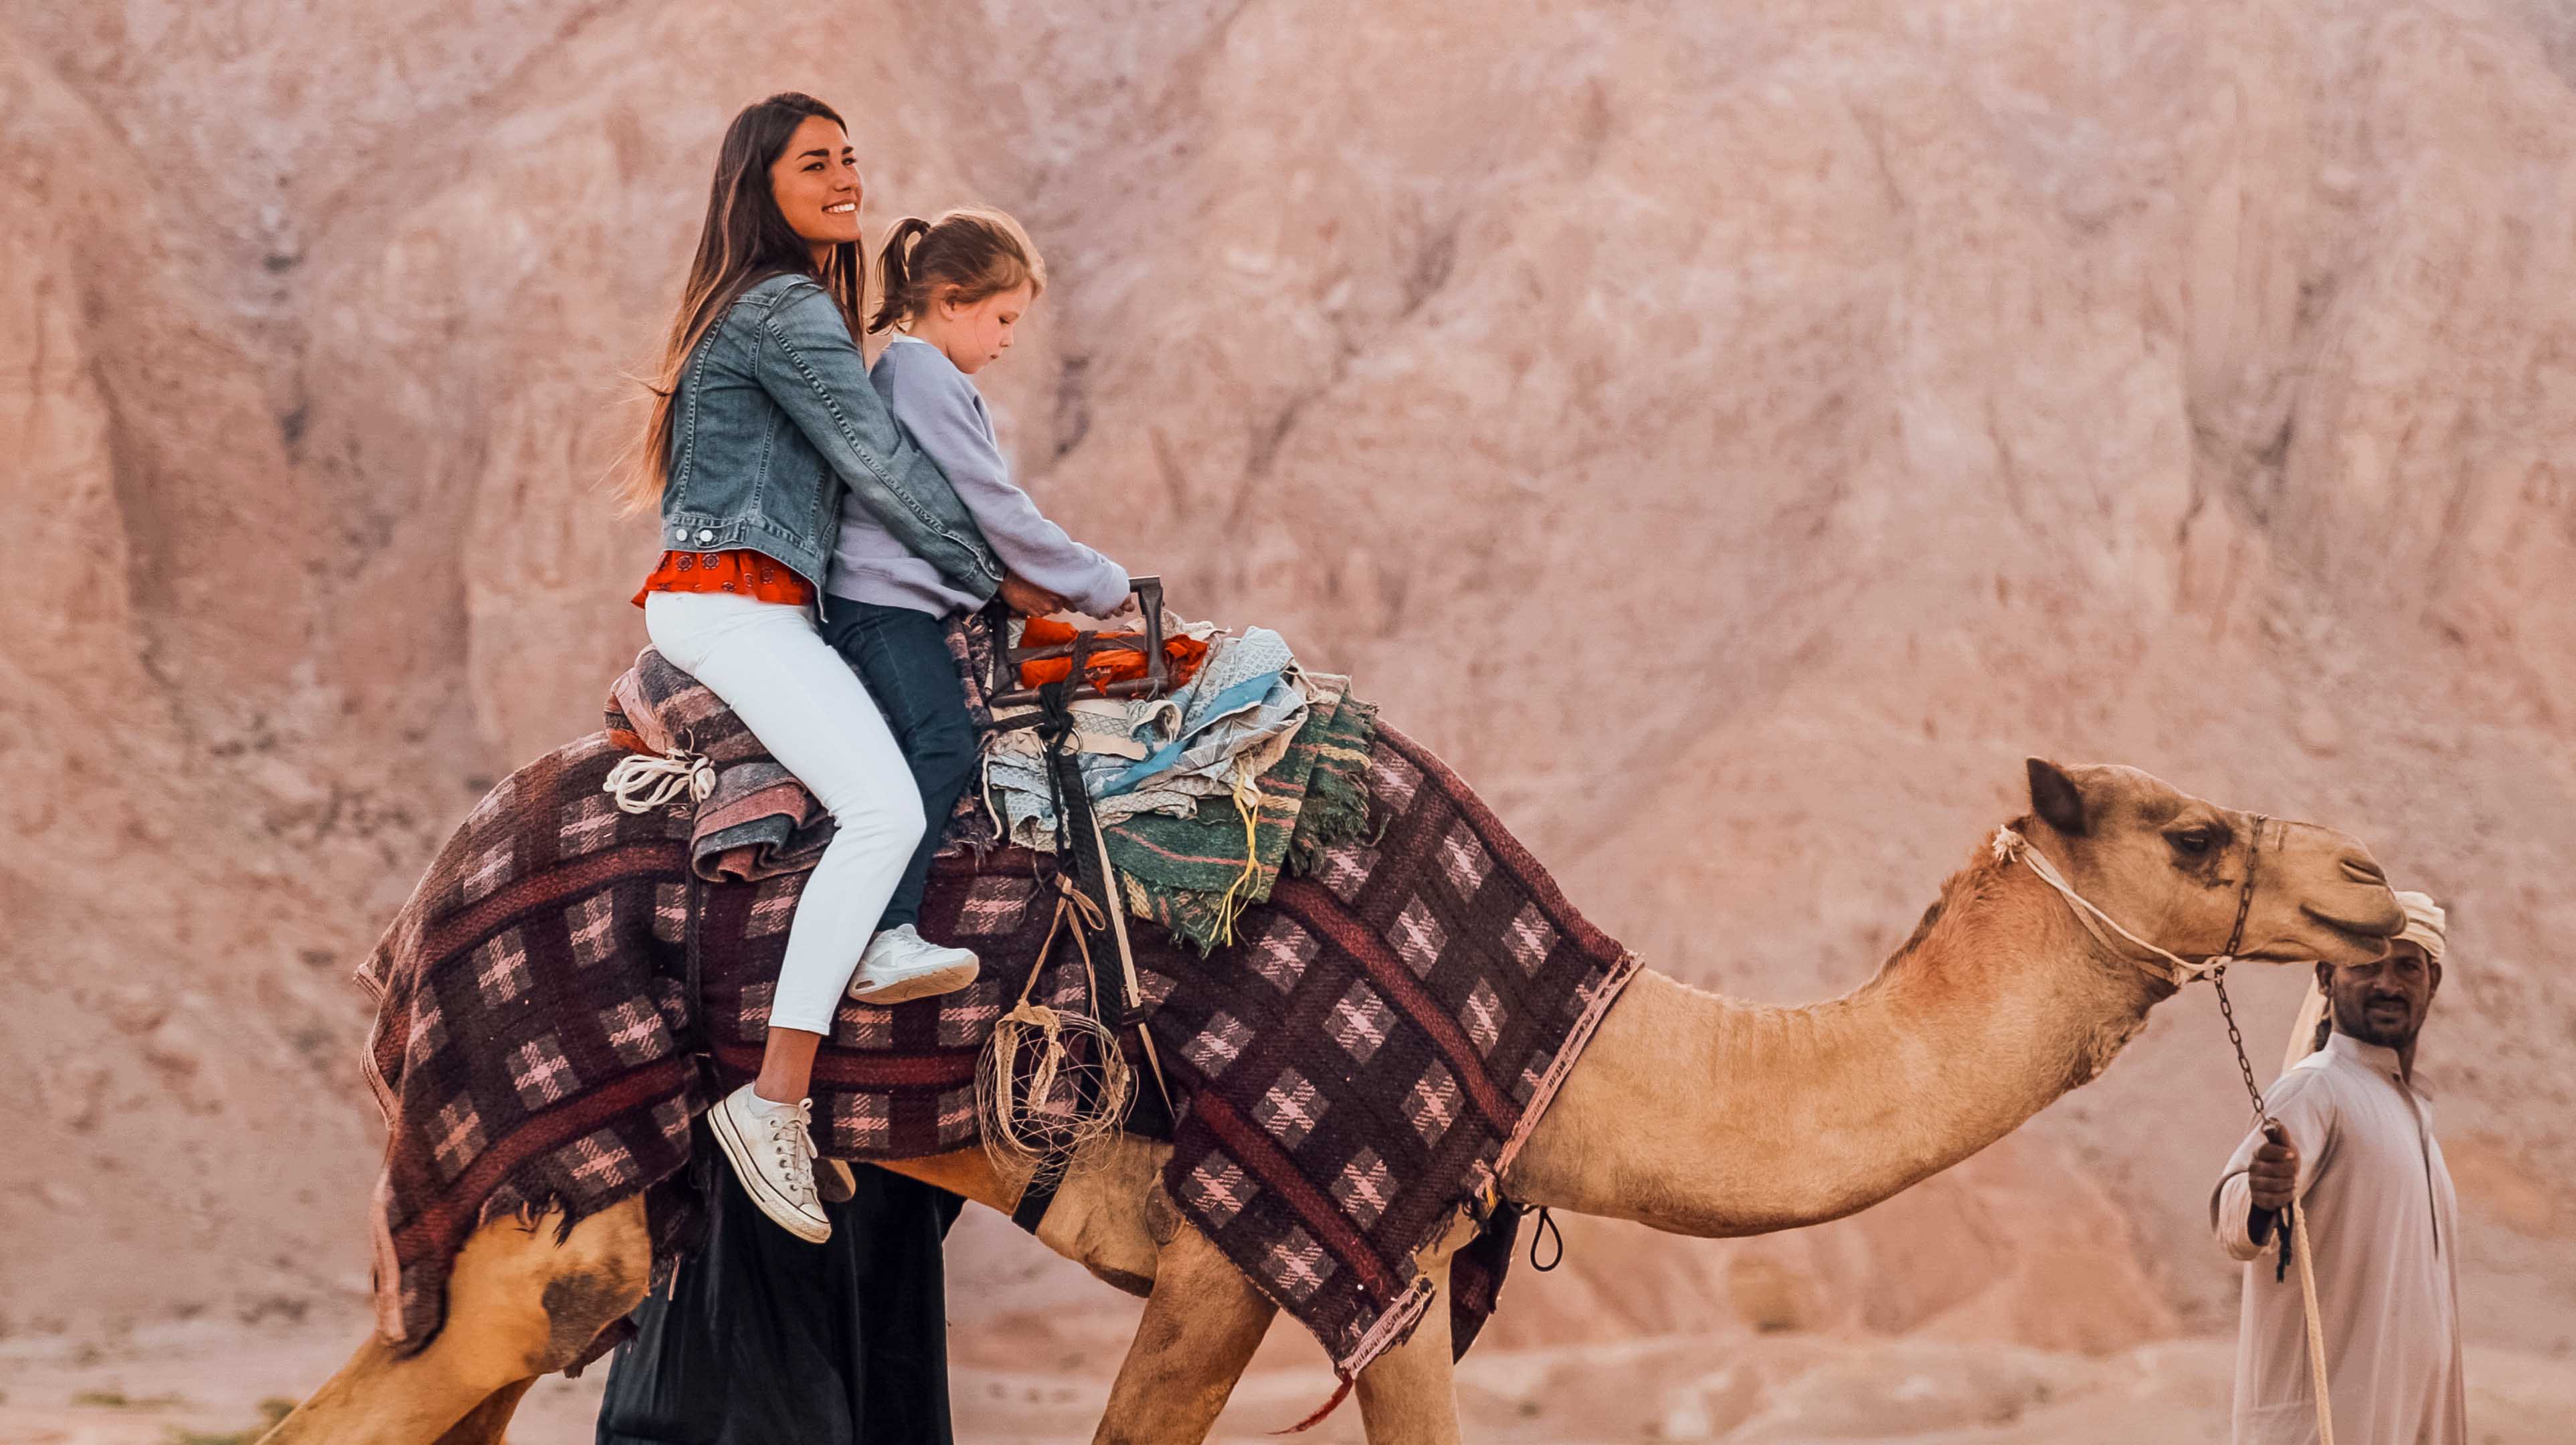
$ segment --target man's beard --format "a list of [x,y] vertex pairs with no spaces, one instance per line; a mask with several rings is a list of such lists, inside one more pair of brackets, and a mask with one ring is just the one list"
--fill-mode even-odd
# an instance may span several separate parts
[[2372,1018],[2368,1002],[2364,1001],[2360,1006],[2350,1009],[2339,1006],[2334,1010],[2336,1030],[2367,1044],[2401,1050],[2412,1043],[2420,1029],[2421,1018],[2409,1015],[2396,1023],[2384,1026]]

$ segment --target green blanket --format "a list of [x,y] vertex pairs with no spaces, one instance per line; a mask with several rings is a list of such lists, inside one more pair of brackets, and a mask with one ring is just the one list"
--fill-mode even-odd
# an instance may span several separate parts
[[1376,707],[1348,696],[1348,678],[1310,674],[1306,678],[1326,695],[1316,700],[1285,755],[1261,777],[1248,833],[1243,808],[1230,799],[1209,798],[1192,818],[1144,814],[1104,830],[1109,853],[1125,882],[1130,913],[1160,925],[1204,954],[1231,938],[1233,922],[1245,906],[1267,901],[1283,867],[1307,872],[1321,850],[1366,832],[1366,770],[1375,732]]

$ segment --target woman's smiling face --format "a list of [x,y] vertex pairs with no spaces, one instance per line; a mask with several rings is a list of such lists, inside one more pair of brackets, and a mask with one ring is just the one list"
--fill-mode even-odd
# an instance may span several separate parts
[[841,127],[822,116],[808,116],[799,125],[770,170],[772,196],[783,217],[798,236],[818,247],[859,241],[859,212],[864,189],[855,164],[855,153]]

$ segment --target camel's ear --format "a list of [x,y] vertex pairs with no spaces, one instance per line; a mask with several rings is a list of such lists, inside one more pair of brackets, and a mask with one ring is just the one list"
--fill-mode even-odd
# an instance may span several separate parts
[[2035,813],[2061,834],[2071,837],[2084,835],[2088,828],[2081,791],[2067,773],[2051,762],[2036,757],[2026,760],[2032,806]]

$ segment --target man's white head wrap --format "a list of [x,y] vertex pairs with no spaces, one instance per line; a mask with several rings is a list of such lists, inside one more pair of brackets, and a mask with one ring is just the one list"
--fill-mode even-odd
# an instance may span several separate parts
[[[2394,942],[2412,942],[2422,948],[2429,960],[2437,964],[2443,961],[2446,945],[2447,912],[2424,893],[2407,891],[2394,895],[2406,917],[2405,927]],[[2326,1017],[2327,1000],[2312,978],[2302,1007],[2288,1043],[2282,1070],[2286,1071],[2315,1050],[2320,1021]]]
[[2445,910],[2425,894],[2417,892],[2399,892],[2394,896],[2407,916],[2407,923],[2398,940],[2417,943],[2433,963],[2443,962],[2446,943],[2447,916]]

